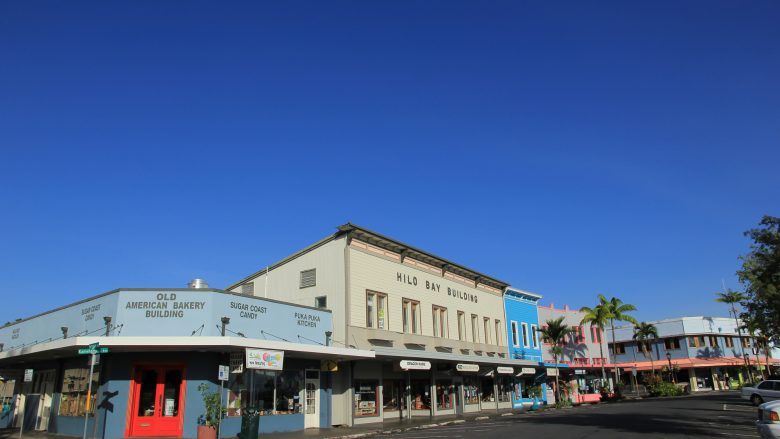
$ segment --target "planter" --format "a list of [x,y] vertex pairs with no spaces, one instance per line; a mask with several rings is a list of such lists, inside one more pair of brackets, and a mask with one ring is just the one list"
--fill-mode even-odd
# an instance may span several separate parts
[[217,435],[217,431],[215,427],[212,427],[203,425],[199,425],[197,431],[197,439],[216,439]]

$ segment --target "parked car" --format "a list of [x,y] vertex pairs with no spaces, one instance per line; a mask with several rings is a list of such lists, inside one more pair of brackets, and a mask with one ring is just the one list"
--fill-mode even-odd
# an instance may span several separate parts
[[758,419],[756,422],[757,429],[760,436],[765,439],[780,439],[780,401],[772,401],[760,405],[758,411]]
[[755,405],[759,405],[765,402],[780,399],[780,380],[765,380],[754,386],[747,386],[742,388],[741,393],[742,399],[750,400]]

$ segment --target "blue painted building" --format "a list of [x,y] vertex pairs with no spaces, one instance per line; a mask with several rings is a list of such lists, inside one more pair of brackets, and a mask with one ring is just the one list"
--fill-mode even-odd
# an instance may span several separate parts
[[[0,374],[5,380],[2,384],[4,409],[0,418],[0,427],[13,427],[81,437],[87,418],[87,437],[105,438],[164,436],[171,437],[194,437],[205,406],[197,387],[204,383],[213,391],[219,391],[218,365],[229,365],[228,379],[224,383],[223,397],[228,410],[221,431],[223,437],[235,436],[240,430],[241,416],[249,406],[260,410],[260,432],[291,431],[330,426],[332,376],[340,361],[373,358],[374,352],[331,346],[332,317],[330,311],[212,289],[119,289],[0,327]],[[90,384],[90,355],[78,355],[78,350],[96,342],[109,351],[100,355]]]
[[513,387],[512,406],[518,408],[534,402],[528,391],[538,386],[542,396],[539,400],[546,401],[546,368],[543,363],[541,338],[539,334],[538,303],[542,296],[509,287],[505,289],[504,298],[509,359],[535,361],[541,367],[523,367],[514,378]]

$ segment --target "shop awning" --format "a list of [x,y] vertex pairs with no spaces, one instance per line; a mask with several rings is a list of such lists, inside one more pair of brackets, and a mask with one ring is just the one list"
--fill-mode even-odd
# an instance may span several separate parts
[[466,355],[454,353],[434,351],[428,351],[405,349],[397,349],[377,346],[374,349],[377,358],[383,357],[394,358],[409,358],[429,360],[451,361],[457,363],[472,363],[484,365],[505,366],[537,366],[538,362],[530,360],[523,360],[494,356]]
[[[735,357],[718,357],[714,358],[695,358],[671,359],[672,365],[682,369],[702,367],[740,367],[744,365],[744,359]],[[668,360],[664,359],[660,359],[653,362],[648,361],[634,362],[618,363],[617,367],[627,370],[635,369],[639,371],[643,371],[652,370],[653,365],[657,371],[668,365]],[[770,364],[775,365],[780,364],[780,361],[770,359]],[[761,358],[759,364],[765,365],[765,359]],[[751,358],[751,364],[755,364],[757,359]]]

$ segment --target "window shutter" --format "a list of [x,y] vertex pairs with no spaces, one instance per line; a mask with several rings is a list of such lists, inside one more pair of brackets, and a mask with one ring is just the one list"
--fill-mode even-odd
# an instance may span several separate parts
[[316,285],[316,269],[312,269],[308,270],[300,271],[300,288],[304,288],[311,287]]

